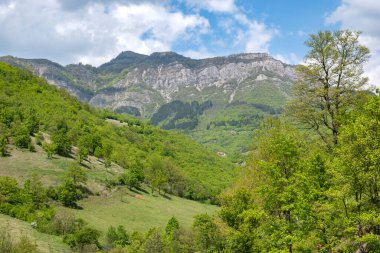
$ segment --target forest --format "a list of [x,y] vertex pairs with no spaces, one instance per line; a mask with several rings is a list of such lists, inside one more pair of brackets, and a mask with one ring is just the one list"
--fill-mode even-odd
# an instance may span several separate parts
[[[160,130],[140,120],[82,104],[63,91],[49,85],[43,80],[25,71],[0,63],[0,155],[10,156],[10,145],[33,152],[37,145],[45,150],[47,160],[58,156],[71,156],[76,162],[67,171],[59,185],[44,185],[38,175],[32,175],[21,184],[11,177],[0,177],[0,213],[37,224],[36,229],[44,233],[58,235],[75,252],[290,252],[380,252],[380,102],[379,91],[373,91],[364,75],[363,66],[370,57],[369,49],[359,42],[360,33],[346,30],[320,32],[311,36],[306,42],[309,50],[303,65],[297,66],[297,79],[293,86],[293,97],[286,105],[281,114],[263,119],[260,128],[255,131],[246,165],[238,168],[204,149],[181,135]],[[110,226],[101,241],[101,232],[88,225],[85,220],[55,211],[58,204],[73,209],[78,208],[77,202],[88,195],[86,184],[88,174],[82,165],[90,155],[101,160],[105,167],[118,163],[125,171],[119,176],[106,182],[110,188],[120,186],[137,189],[145,186],[153,193],[172,195],[219,205],[215,214],[199,214],[194,217],[191,227],[185,227],[173,216],[164,227],[145,228],[147,232],[132,231],[123,226]],[[11,241],[6,230],[0,233],[0,252],[39,252],[34,244],[26,238],[16,243]],[[121,127],[105,121],[111,119],[125,125]],[[183,104],[185,114],[193,104]],[[197,105],[194,115],[202,105]]]

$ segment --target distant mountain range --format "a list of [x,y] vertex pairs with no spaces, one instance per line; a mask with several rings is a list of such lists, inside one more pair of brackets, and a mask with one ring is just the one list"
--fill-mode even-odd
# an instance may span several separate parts
[[166,129],[178,129],[187,133],[197,140],[206,144],[216,151],[223,151],[230,155],[243,153],[246,149],[253,130],[264,116],[279,114],[285,102],[291,95],[291,85],[295,78],[295,67],[281,62],[265,53],[248,53],[197,60],[186,57],[173,52],[166,52],[154,53],[148,56],[128,51],[121,53],[114,59],[96,68],[90,65],[74,64],[63,66],[48,60],[40,59],[23,59],[10,56],[0,57],[0,61],[6,62],[12,65],[27,69],[46,79],[51,83],[66,89],[80,99],[98,107],[106,107],[120,113],[126,113],[149,120],[154,124]]

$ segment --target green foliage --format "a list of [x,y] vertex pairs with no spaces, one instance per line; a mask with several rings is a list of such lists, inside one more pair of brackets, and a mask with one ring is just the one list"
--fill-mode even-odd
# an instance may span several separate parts
[[206,110],[212,107],[212,102],[209,100],[201,104],[196,101],[189,103],[185,103],[179,100],[175,100],[171,102],[166,104],[165,104],[159,108],[157,112],[154,113],[150,121],[154,125],[161,125],[163,129],[193,129],[197,126],[198,122],[198,116],[202,114]]
[[13,127],[13,141],[14,145],[20,148],[29,148],[31,144],[31,139],[29,133],[29,131],[25,125],[19,124],[15,124]]
[[74,182],[72,179],[66,179],[61,186],[58,187],[57,192],[58,196],[58,200],[62,202],[65,206],[72,207],[77,207],[77,201],[83,198],[83,194],[82,192]]
[[196,238],[196,244],[201,252],[222,252],[225,247],[223,238],[218,226],[214,222],[210,216],[206,214],[203,214],[195,216],[193,226],[196,235],[195,240]]
[[[76,156],[79,162],[83,162],[89,155],[96,155],[108,168],[113,162],[127,169],[135,168],[140,182],[144,180],[144,170],[148,168],[153,156],[158,156],[160,160],[166,157],[171,157],[173,166],[183,175],[180,188],[193,188],[188,193],[181,195],[194,199],[212,199],[231,181],[233,174],[233,165],[229,162],[219,158],[214,154],[206,150],[200,145],[176,133],[170,133],[149,125],[144,122],[125,115],[120,115],[104,110],[95,109],[79,102],[67,93],[52,86],[28,72],[0,63],[0,124],[6,136],[10,136],[10,143],[20,135],[20,146],[28,148],[30,141],[30,134],[40,131],[48,138],[42,144],[49,158],[56,154],[69,157]],[[160,184],[160,190],[168,190],[171,186]],[[194,182],[201,186],[193,187]],[[173,193],[177,193],[173,184]],[[108,122],[110,118],[115,121]]]
[[116,228],[112,226],[110,226],[108,230],[106,235],[107,239],[107,242],[114,247],[121,246],[119,247],[124,247],[130,244],[129,237],[125,229],[122,225],[120,225]]
[[97,248],[101,247],[100,246],[99,242],[100,232],[96,230],[86,226],[83,226],[78,229],[72,234],[67,235],[64,237],[64,241],[72,248],[80,250],[83,250],[86,246],[93,245]]
[[166,172],[166,168],[165,165],[162,160],[158,157],[154,157],[151,161],[151,162],[150,166],[146,169],[145,175],[147,175],[145,177],[150,186],[152,193],[158,188],[159,192],[159,194],[166,183],[167,183],[168,179]]
[[47,206],[47,192],[45,188],[42,183],[41,179],[37,174],[33,174],[25,181],[24,185],[24,189],[26,193],[30,195],[34,204],[37,209],[40,209]]
[[62,202],[65,206],[74,208],[78,206],[76,202],[84,197],[84,193],[85,189],[83,185],[87,182],[87,174],[85,170],[81,167],[77,165],[72,165],[68,170],[66,174],[62,185],[52,192],[53,197],[56,194],[58,200]]
[[6,145],[8,144],[8,140],[7,140],[6,136],[2,135],[0,135],[0,156],[4,157],[5,155],[6,157],[7,152]]
[[288,106],[287,112],[304,125],[309,128],[313,129],[330,148],[337,143],[342,118],[350,108],[354,100],[354,96],[357,90],[367,83],[368,79],[362,76],[363,72],[363,65],[369,58],[369,52],[368,48],[360,44],[359,39],[360,33],[347,30],[341,30],[333,32],[326,31],[311,35],[309,39],[305,43],[310,49],[305,59],[306,65],[301,65],[297,67],[298,78],[294,86],[294,93],[296,97]]
[[36,228],[41,231],[47,230],[49,229],[47,224],[54,214],[54,210],[49,207],[46,190],[43,186],[38,176],[33,175],[26,180],[23,188],[19,187],[16,180],[9,177],[0,177],[0,213],[6,214],[19,219],[29,221],[36,221]]
[[61,128],[53,133],[52,138],[52,140],[55,146],[55,151],[58,155],[65,156],[69,156],[71,152],[71,141],[68,137],[66,133],[66,129],[65,128]]
[[175,232],[180,228],[179,225],[179,224],[178,220],[174,217],[172,217],[168,222],[165,228],[165,233],[167,237],[172,238]]
[[163,236],[162,235],[160,230],[158,229],[152,228],[154,229],[150,229],[146,236],[146,238],[143,247],[143,252],[146,253],[166,252],[168,251],[168,249]]
[[140,184],[139,177],[139,173],[138,171],[134,169],[130,169],[122,176],[121,181],[121,182],[129,187],[129,189],[136,188],[138,188]]
[[43,141],[42,146],[46,153],[48,158],[51,159],[55,153],[57,149],[57,147],[55,143],[50,143],[44,142]]
[[350,118],[345,126],[343,126],[339,138],[339,144],[336,150],[336,157],[334,160],[334,171],[335,176],[334,185],[334,197],[344,202],[344,212],[346,215],[346,231],[356,232],[356,236],[352,233],[347,234],[351,240],[361,245],[373,243],[375,237],[378,242],[380,235],[379,226],[380,222],[380,217],[377,211],[380,207],[380,139],[380,100],[378,96],[371,97],[360,109],[351,112]]
[[226,194],[221,197],[221,201],[222,207],[219,214],[222,219],[231,227],[238,229],[241,224],[242,224],[244,220],[242,215],[245,211],[255,208],[252,194],[246,189],[242,188],[237,190],[234,194]]
[[71,166],[70,166],[66,175],[66,179],[72,180],[75,185],[78,186],[81,184],[85,184],[87,182],[88,176],[87,178],[87,173],[85,169],[77,165],[73,165]]

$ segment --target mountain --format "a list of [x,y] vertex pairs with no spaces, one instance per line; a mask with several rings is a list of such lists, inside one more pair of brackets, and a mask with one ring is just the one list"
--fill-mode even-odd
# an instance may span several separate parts
[[47,60],[30,60],[17,58],[9,56],[0,57],[0,60],[15,66],[28,68],[41,77],[45,78],[51,83],[66,89],[83,101],[89,102],[93,106],[109,108],[119,113],[126,113],[150,120],[150,122],[165,129],[176,129],[186,133],[198,141],[207,145],[213,150],[225,153],[229,156],[244,153],[247,149],[252,132],[260,122],[262,118],[269,115],[273,116],[281,113],[281,109],[285,102],[291,95],[290,87],[295,78],[295,68],[276,59],[265,53],[248,53],[198,60],[188,58],[173,52],[166,52],[154,53],[148,56],[127,51],[121,53],[114,59],[96,68],[89,65],[73,64],[62,66]]

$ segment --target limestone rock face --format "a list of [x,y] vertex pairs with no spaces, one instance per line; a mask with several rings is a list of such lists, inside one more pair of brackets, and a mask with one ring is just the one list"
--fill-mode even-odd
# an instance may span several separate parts
[[[285,64],[273,58],[266,54],[257,53],[243,54],[200,60],[194,60],[180,57],[168,63],[164,61],[149,65],[141,63],[135,64],[122,79],[112,85],[119,90],[118,95],[100,91],[90,100],[91,104],[97,106],[108,106],[116,110],[119,106],[126,105],[136,107],[141,111],[142,115],[148,115],[154,112],[154,108],[158,108],[162,103],[169,102],[175,99],[184,99],[192,96],[196,100],[202,97],[204,101],[208,95],[202,96],[203,91],[206,89],[215,88],[221,92],[228,95],[230,104],[233,100],[237,90],[242,83],[247,82],[252,83],[265,80],[282,83],[289,85],[295,78],[294,66]],[[99,101],[107,101],[105,104]],[[136,89],[141,91],[136,93]]]

